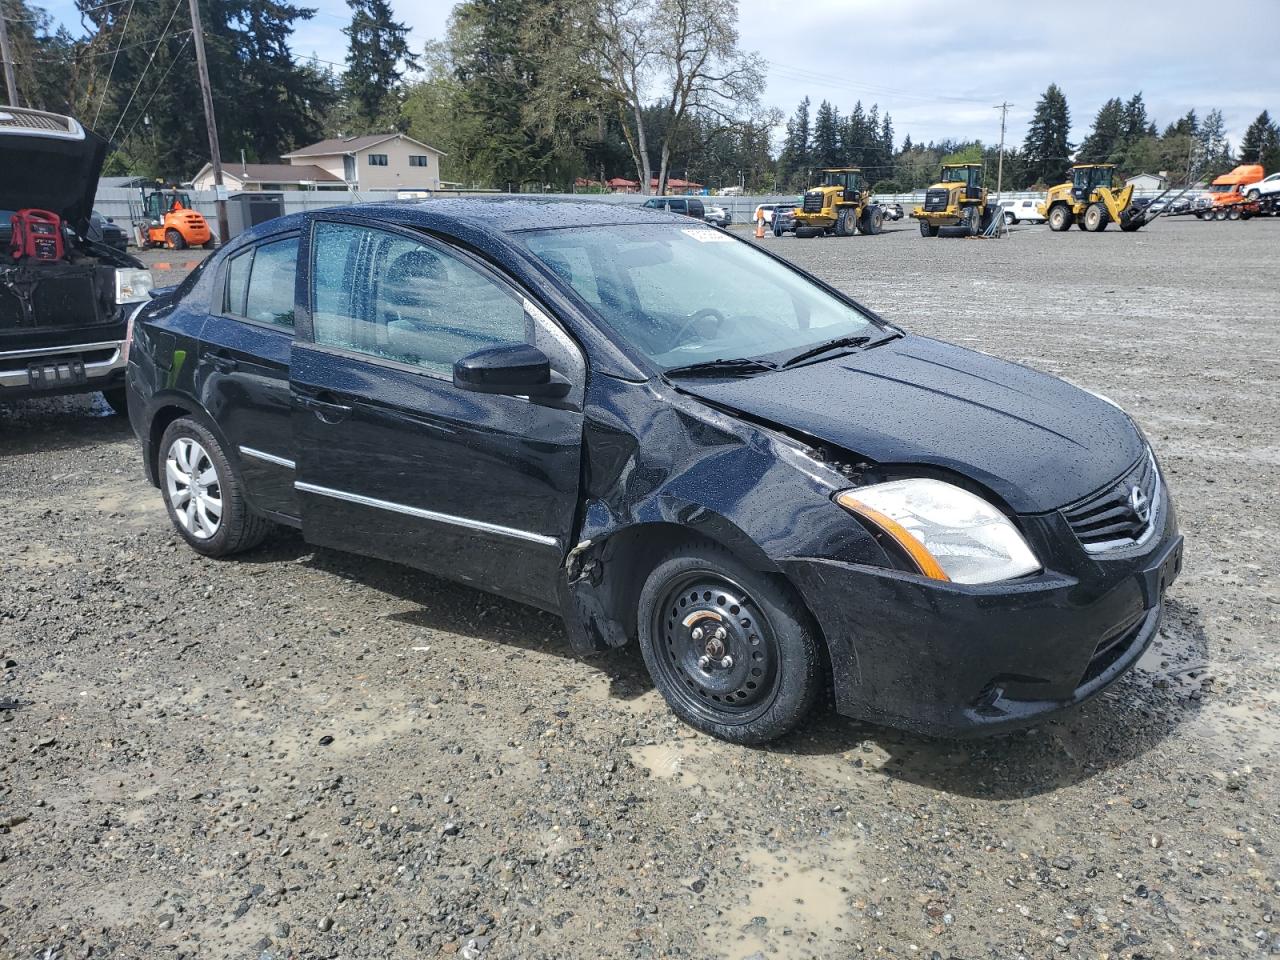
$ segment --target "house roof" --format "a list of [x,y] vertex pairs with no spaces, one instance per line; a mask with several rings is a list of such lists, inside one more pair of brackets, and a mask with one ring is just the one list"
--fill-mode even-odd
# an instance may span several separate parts
[[[330,183],[343,183],[342,179],[314,164],[243,164],[238,160],[227,160],[222,161],[224,177],[232,178],[241,183],[300,183],[304,181],[312,181]],[[201,179],[211,171],[211,164],[205,163],[192,180]]]
[[304,181],[328,182],[339,183],[343,182],[340,178],[314,164],[242,164],[223,160],[223,176],[232,176],[241,182],[281,182],[294,183]]
[[284,159],[299,157],[312,157],[354,154],[392,139],[402,138],[443,156],[443,152],[423,142],[399,133],[377,134],[339,138],[329,138],[282,155]]

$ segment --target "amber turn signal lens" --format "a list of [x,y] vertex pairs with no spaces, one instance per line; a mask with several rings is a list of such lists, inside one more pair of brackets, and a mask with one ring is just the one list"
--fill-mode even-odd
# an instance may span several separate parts
[[849,490],[837,495],[835,499],[840,505],[862,517],[881,530],[909,555],[923,576],[940,581],[950,581],[949,577],[926,547],[902,525],[893,519],[857,500]]

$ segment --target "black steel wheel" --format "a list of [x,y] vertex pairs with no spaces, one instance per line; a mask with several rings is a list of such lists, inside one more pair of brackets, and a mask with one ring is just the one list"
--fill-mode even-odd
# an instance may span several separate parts
[[679,549],[661,560],[647,580],[640,597],[638,622],[642,652],[651,676],[673,712],[690,725],[727,741],[759,744],[789,732],[808,715],[817,699],[822,673],[816,635],[806,610],[785,582],[749,568],[718,546],[708,544]]

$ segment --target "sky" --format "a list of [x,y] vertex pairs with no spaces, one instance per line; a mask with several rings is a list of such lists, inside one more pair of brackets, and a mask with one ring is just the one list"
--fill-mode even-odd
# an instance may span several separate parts
[[[1223,111],[1232,145],[1237,146],[1246,127],[1265,108],[1280,117],[1280,59],[1273,50],[1280,31],[1280,0],[1163,0],[1159,4],[1116,0],[966,0],[739,0],[741,48],[758,52],[768,59],[768,81],[762,100],[789,115],[807,94],[815,107],[825,97],[845,114],[858,99],[891,112],[899,145],[907,133],[914,141],[949,138],[998,143],[1000,116],[994,105],[1009,101],[1007,143],[1021,144],[1037,99],[1051,81],[1063,88],[1071,108],[1074,143],[1084,138],[1098,108],[1107,98],[1143,92],[1150,116],[1162,127],[1194,108],[1200,116],[1215,107]],[[346,0],[298,0],[318,10],[313,20],[299,24],[293,43],[295,54],[341,63],[345,55],[344,25],[349,21]],[[398,18],[410,25],[415,48],[443,36],[454,0],[390,0]],[[43,0],[47,10],[76,30],[79,22],[71,0]]]

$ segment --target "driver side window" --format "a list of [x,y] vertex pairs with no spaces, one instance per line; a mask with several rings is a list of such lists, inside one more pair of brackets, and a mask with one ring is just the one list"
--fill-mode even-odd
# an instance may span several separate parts
[[427,373],[449,380],[455,361],[484,347],[533,342],[533,324],[515,293],[461,256],[445,249],[398,234],[357,225],[321,221],[316,223],[313,244],[313,319],[315,342],[419,367]]

